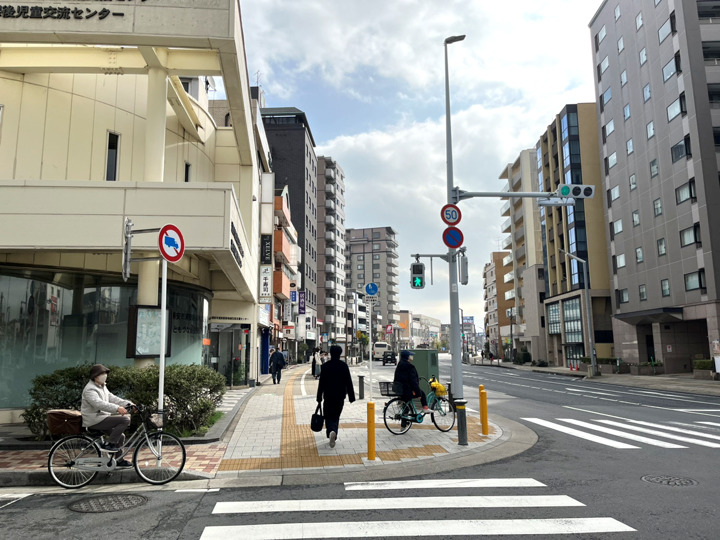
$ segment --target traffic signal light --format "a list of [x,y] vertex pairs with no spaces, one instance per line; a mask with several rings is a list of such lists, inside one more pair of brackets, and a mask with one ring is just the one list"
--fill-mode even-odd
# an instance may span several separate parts
[[464,256],[460,258],[460,267],[459,271],[460,277],[459,282],[460,280],[461,285],[467,285],[469,281],[469,263],[467,258],[468,257]]
[[423,289],[425,286],[425,267],[424,263],[413,263],[410,270],[411,278],[411,288],[416,289]]
[[556,192],[556,197],[581,199],[594,197],[595,190],[595,186],[566,184],[561,186],[560,186]]

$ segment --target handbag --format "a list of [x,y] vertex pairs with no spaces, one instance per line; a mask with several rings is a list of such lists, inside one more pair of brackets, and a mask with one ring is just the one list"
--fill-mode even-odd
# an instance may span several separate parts
[[324,417],[322,414],[321,404],[319,402],[315,412],[311,418],[311,422],[310,426],[312,431],[317,432],[321,432],[323,428],[324,421]]

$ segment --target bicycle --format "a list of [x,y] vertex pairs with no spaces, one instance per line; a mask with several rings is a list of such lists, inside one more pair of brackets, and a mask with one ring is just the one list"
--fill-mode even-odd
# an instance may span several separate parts
[[129,404],[125,407],[133,410],[141,416],[140,428],[123,444],[120,450],[112,451],[102,448],[103,432],[87,428],[84,434],[67,436],[55,443],[51,449],[48,458],[48,470],[54,482],[67,489],[76,489],[87,485],[101,472],[111,473],[117,469],[117,461],[122,459],[135,447],[132,460],[134,468],[139,477],[146,482],[155,485],[165,484],[177,478],[183,470],[186,459],[185,447],[179,438],[162,430],[162,422],[159,415],[153,415]]
[[[405,433],[411,428],[413,423],[422,423],[425,415],[418,411],[413,400],[406,402],[401,397],[403,390],[399,383],[379,382],[381,395],[389,397],[397,396],[385,404],[383,415],[386,428],[395,435],[400,435]],[[428,407],[431,411],[431,419],[436,428],[443,432],[450,432],[455,424],[455,412],[447,397],[445,397],[446,391],[433,376],[430,381],[420,376],[430,385],[433,390],[427,394]]]

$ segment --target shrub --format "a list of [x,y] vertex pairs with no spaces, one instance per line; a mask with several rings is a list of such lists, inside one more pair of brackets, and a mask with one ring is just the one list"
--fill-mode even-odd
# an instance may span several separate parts
[[[607,364],[616,365],[617,363],[617,358],[596,358],[597,364]],[[591,362],[591,358],[589,357],[581,357],[580,359],[582,363],[586,364],[590,364]],[[657,362],[656,365],[658,365]]]
[[547,361],[543,360],[538,360],[537,362],[537,366],[540,367],[548,367],[549,365]]
[[715,366],[714,361],[710,359],[704,359],[700,360],[694,360],[693,365],[694,370],[710,370],[715,371]]

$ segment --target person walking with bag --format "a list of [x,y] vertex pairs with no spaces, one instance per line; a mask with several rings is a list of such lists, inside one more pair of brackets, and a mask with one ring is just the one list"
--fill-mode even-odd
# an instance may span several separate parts
[[281,373],[283,368],[286,364],[285,358],[279,348],[271,354],[269,361],[269,365],[273,380],[273,384],[279,384],[281,379]]
[[342,350],[341,346],[333,345],[330,349],[330,360],[322,365],[320,380],[317,393],[317,400],[319,404],[324,401],[324,413],[326,432],[330,447],[334,449],[337,438],[340,418],[346,396],[351,404],[356,399],[350,371],[346,363],[341,361]]

